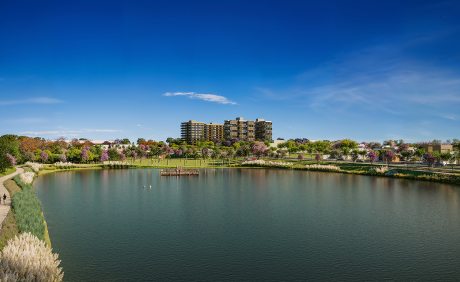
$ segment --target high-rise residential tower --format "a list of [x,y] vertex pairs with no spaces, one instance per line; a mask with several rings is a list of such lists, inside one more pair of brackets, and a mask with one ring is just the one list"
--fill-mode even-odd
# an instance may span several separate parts
[[243,141],[255,141],[255,122],[253,121],[245,120],[241,117],[239,117],[234,120],[224,120],[224,137],[226,140],[237,139]]
[[257,118],[255,124],[255,139],[259,141],[267,141],[272,142],[272,122]]
[[216,124],[212,123],[206,124],[206,123],[190,120],[189,121],[181,123],[181,138],[189,144],[195,144],[199,141],[211,141],[222,140],[224,137],[224,124]]

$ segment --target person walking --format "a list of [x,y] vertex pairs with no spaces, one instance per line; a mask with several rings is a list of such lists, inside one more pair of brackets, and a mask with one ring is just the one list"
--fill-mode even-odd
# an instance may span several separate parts
[[6,199],[7,197],[5,193],[3,196],[3,201],[5,205],[6,203]]

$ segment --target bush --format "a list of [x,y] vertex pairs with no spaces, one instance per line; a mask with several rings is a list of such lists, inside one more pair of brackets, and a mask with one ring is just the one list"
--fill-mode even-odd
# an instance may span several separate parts
[[126,162],[120,161],[106,161],[104,162],[103,163],[103,167],[106,168],[116,169],[123,168],[129,168],[130,166],[130,164]]
[[12,207],[14,211],[18,228],[20,232],[29,232],[38,237],[39,239],[44,240],[45,227],[45,223],[44,218],[42,212],[40,203],[30,186],[26,185],[27,186],[22,186],[23,190],[19,192],[15,193],[12,199]]
[[308,170],[321,171],[341,171],[340,167],[333,165],[326,165],[316,164],[310,164],[312,165],[307,165],[304,167]]
[[241,163],[242,167],[243,166],[268,167],[274,167],[287,168],[292,166],[292,163],[286,162],[277,162],[261,160],[248,160]]
[[55,168],[60,169],[69,169],[77,167],[76,164],[74,164],[70,162],[57,162],[54,164]]
[[369,170],[370,173],[373,174],[382,175],[386,174],[389,170],[388,166],[381,166],[379,167],[374,167]]
[[27,185],[31,185],[34,179],[35,175],[33,172],[25,172],[20,174],[19,173],[19,178],[21,182]]
[[51,249],[45,245],[45,243],[29,233],[23,233],[10,240],[0,255],[0,281],[62,281],[64,274],[61,267],[59,267],[60,261],[57,254],[53,254]]
[[39,173],[39,170],[43,168],[43,165],[38,163],[30,162],[26,162],[25,165],[30,167],[33,171],[37,173],[38,171]]

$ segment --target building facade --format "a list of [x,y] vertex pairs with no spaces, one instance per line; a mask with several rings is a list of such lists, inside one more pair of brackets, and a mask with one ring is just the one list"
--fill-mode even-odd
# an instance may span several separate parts
[[245,119],[241,117],[239,117],[234,120],[224,120],[224,139],[227,140],[237,139],[243,141],[255,141],[255,122],[253,121],[243,120]]
[[200,141],[204,140],[205,128],[205,123],[192,120],[189,120],[189,121],[181,123],[181,139],[183,140],[189,144],[196,144],[197,141]]
[[204,140],[209,141],[219,141],[224,139],[224,125],[222,124],[218,124],[208,123],[210,124],[206,124],[205,127]]
[[263,119],[256,119],[255,124],[255,139],[259,141],[267,141],[272,142],[272,123],[271,121],[267,121]]
[[225,120],[223,124],[205,123],[192,120],[181,123],[181,139],[190,144],[195,144],[199,141],[216,141],[236,139],[242,141],[265,141],[272,142],[272,122],[257,118],[255,121],[247,120],[241,117],[238,117],[233,120]]
[[190,144],[195,144],[199,141],[211,141],[222,140],[224,137],[224,124],[215,124],[211,123],[207,124],[206,123],[190,120],[189,121],[181,123],[181,139]]
[[442,153],[449,153],[453,151],[453,145],[449,144],[424,144],[420,147],[424,148],[427,153],[431,153],[435,152]]

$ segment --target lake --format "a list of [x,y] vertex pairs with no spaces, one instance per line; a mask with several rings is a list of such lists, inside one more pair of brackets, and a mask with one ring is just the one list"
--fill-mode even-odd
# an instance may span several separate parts
[[460,280],[460,186],[397,179],[330,173],[267,169],[204,169],[199,176],[185,177],[160,177],[157,169],[126,169],[122,170],[94,170],[62,172],[40,176],[34,184],[45,214],[54,251],[58,252],[64,268],[66,281],[189,280],[213,281],[232,280],[380,280],[387,279],[410,280]]

